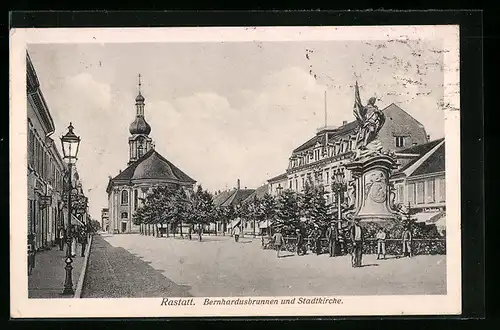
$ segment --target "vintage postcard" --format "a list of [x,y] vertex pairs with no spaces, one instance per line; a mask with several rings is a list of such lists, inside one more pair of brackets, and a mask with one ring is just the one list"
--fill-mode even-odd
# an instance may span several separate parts
[[451,25],[432,26],[127,28],[15,29],[11,30],[11,150],[11,207],[10,236],[11,316],[15,318],[60,317],[131,317],[444,315],[461,313],[459,26]]

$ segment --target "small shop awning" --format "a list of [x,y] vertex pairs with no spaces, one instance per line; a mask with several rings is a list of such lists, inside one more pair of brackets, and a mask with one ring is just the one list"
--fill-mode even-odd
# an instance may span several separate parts
[[439,211],[437,212],[421,212],[414,215],[412,216],[414,217],[416,221],[414,222],[419,223],[426,223],[426,224],[434,217],[440,213]]
[[231,227],[233,228],[241,223],[241,219],[238,218],[238,219],[233,220],[231,223]]
[[272,222],[268,220],[266,221],[260,221],[259,224],[259,229],[264,229],[270,227],[271,223]]

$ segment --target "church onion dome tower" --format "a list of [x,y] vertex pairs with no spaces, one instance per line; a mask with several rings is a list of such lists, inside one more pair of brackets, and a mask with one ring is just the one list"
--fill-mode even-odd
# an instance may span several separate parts
[[135,120],[130,124],[129,130],[132,135],[139,134],[149,135],[151,131],[151,127],[146,121],[144,117],[144,108],[145,102],[144,104],[145,99],[141,93],[140,86],[141,88],[140,75],[139,76],[139,92],[136,98],[136,107],[137,111]]
[[134,120],[130,125],[129,130],[131,136],[129,139],[129,143],[130,147],[129,151],[130,155],[129,160],[129,164],[134,162],[147,152],[153,148],[152,139],[148,136],[151,132],[151,126],[146,122],[144,113],[145,103],[145,99],[141,92],[141,75],[139,75],[139,88],[138,94],[135,100],[136,112],[136,116]]

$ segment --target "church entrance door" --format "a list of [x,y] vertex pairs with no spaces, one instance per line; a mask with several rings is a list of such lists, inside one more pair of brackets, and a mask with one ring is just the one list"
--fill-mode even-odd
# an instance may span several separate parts
[[127,228],[127,224],[126,222],[122,222],[121,225],[121,232],[124,233],[125,233]]

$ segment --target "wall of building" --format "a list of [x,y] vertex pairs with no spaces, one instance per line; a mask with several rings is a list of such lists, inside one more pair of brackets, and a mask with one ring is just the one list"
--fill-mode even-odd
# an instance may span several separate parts
[[[398,151],[412,146],[427,143],[428,139],[426,131],[423,125],[403,110],[395,105],[391,105],[384,110],[386,118],[385,122],[379,133],[378,139],[379,139],[384,147],[388,150]],[[403,145],[397,145],[396,142],[399,136],[404,143]]]

